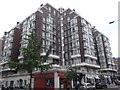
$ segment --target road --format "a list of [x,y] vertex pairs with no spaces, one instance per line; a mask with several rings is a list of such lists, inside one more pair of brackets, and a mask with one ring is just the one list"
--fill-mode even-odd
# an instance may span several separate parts
[[120,90],[120,86],[119,86],[112,84],[113,85],[108,85],[108,88],[106,89],[95,89],[98,90]]

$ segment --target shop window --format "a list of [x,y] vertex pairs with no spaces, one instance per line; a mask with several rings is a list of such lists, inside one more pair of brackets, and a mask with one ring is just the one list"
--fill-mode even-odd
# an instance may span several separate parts
[[48,79],[46,79],[46,85],[47,87],[54,86],[54,79],[52,78]]
[[14,81],[10,81],[10,87],[13,87],[14,83]]
[[21,79],[20,78],[19,83],[20,89],[23,85],[23,80]]
[[26,79],[25,81],[24,79],[24,85],[28,84],[27,83]]
[[8,84],[8,81],[6,81],[5,85],[7,88]]

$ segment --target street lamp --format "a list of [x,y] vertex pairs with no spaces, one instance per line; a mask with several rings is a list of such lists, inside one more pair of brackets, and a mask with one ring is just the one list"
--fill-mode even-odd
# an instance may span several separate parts
[[108,23],[111,24],[115,22],[120,20],[119,18],[118,20],[115,20]]
[[[118,21],[118,33],[120,34],[120,29],[119,31],[120,27],[120,21],[119,23],[120,19],[117,20],[115,20],[108,23],[111,24],[117,21]],[[119,48],[120,43],[118,39],[118,56],[119,56],[119,50],[120,46]],[[116,76],[114,74],[114,70],[113,72],[113,76]],[[119,37],[120,36],[118,34],[118,37],[119,39]],[[113,71],[113,66],[112,69]],[[119,87],[119,89],[120,89],[120,88]]]

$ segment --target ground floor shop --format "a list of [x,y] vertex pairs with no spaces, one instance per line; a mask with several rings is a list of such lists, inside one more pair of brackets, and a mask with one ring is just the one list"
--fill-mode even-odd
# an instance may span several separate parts
[[37,89],[35,90],[44,88],[54,90],[54,88],[61,88],[65,87],[61,85],[64,84],[65,85],[64,81],[63,81],[66,77],[64,74],[64,72],[54,72],[52,73],[45,73],[37,74],[33,75],[34,81],[34,88]]
[[[79,80],[72,80],[72,81],[68,83],[69,82],[65,81],[66,77],[64,74],[65,72],[60,71],[57,71],[53,72],[39,73],[33,74],[32,78],[32,82],[31,87],[35,89],[36,90],[46,88],[44,89],[49,89],[53,90],[59,88],[68,88],[68,84],[71,88],[75,88],[76,85],[80,83]],[[30,83],[30,76],[28,75],[16,75],[14,76],[3,78],[2,84],[5,88],[9,87],[20,88],[28,88]],[[82,78],[82,83],[89,83],[96,84],[96,83],[101,81],[100,75],[90,74],[86,73]],[[104,78],[107,84],[108,82],[112,83],[113,79],[113,76],[107,75],[102,75]]]
[[[53,73],[47,73],[37,74],[33,75],[34,79],[34,87],[35,89],[42,88],[50,89],[54,90],[56,88],[68,88],[68,86],[69,84],[71,88],[75,88],[77,84],[80,84],[79,80],[72,80],[72,81],[68,83],[69,82],[65,82],[66,76],[65,77],[64,72],[55,72]],[[94,84],[99,81],[100,81],[99,75],[87,74],[85,74],[82,78],[81,83],[90,83]]]
[[1,86],[5,88],[14,88],[12,87],[17,88],[27,88],[29,85],[30,80],[30,76],[28,75],[15,75],[17,76],[6,77],[2,78],[5,80],[2,81],[2,85]]

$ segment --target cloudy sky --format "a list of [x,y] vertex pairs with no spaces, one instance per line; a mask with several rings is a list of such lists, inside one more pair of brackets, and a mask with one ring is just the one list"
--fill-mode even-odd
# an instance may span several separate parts
[[117,20],[118,18],[118,1],[120,0],[1,0],[0,3],[0,37],[2,37],[3,36],[5,31],[9,31],[11,29],[15,26],[17,21],[21,22],[22,21],[32,13],[35,12],[40,5],[43,4],[49,3],[50,4],[56,8],[62,7],[66,9],[68,8],[73,9],[75,9],[75,11],[89,22],[94,26],[101,32],[109,38],[111,44],[112,52],[114,57],[118,57],[118,22],[116,21],[115,23],[111,24],[109,24],[110,21]]

